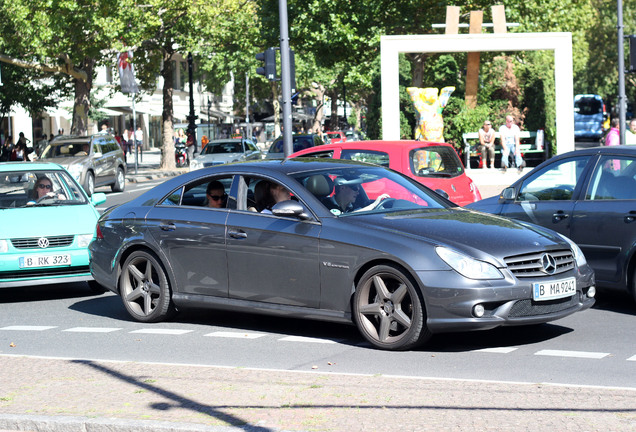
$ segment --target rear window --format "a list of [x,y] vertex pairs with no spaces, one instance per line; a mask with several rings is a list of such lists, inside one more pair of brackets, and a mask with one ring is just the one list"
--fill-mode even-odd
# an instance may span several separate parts
[[602,113],[602,102],[595,98],[581,98],[575,102],[575,112],[582,115],[591,115],[598,114]]
[[464,170],[460,160],[454,149],[444,146],[431,146],[411,150],[409,155],[411,170],[412,173],[420,177],[454,177],[462,174]]
[[[313,141],[312,137],[306,136],[299,137],[293,137],[293,152],[295,152],[309,148],[313,147],[315,145]],[[276,140],[271,146],[268,153],[283,153],[283,140]]]
[[343,150],[341,155],[341,159],[346,159],[360,162],[364,162],[389,167],[389,157],[388,153],[379,151],[365,150]]

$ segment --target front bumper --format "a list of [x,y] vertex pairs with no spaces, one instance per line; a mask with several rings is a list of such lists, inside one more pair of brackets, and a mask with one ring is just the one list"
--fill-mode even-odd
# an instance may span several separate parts
[[[434,333],[491,329],[502,326],[528,325],[544,323],[560,319],[572,314],[589,308],[595,303],[595,299],[587,295],[589,288],[595,286],[594,273],[588,265],[583,270],[579,269],[551,277],[546,277],[545,281],[562,279],[568,277],[576,277],[576,292],[573,296],[547,301],[536,301],[532,299],[532,283],[540,281],[536,279],[517,279],[508,273],[503,280],[469,280],[452,271],[436,272],[417,272],[422,283],[427,315],[427,326]],[[483,317],[477,317],[473,311],[476,304],[484,307]]]

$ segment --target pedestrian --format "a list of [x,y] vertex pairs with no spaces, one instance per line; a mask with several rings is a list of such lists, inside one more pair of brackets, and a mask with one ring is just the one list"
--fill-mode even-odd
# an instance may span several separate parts
[[196,155],[197,151],[197,144],[193,134],[189,132],[188,132],[186,140],[186,149],[188,157],[188,163],[189,165]]
[[144,135],[141,126],[139,125],[134,133],[135,146],[136,152],[138,148],[138,150],[140,159],[143,159],[143,141]]
[[605,141],[605,145],[608,146],[620,145],[620,132],[619,128],[620,122],[619,118],[615,117],[611,119],[610,129],[606,136]]
[[495,138],[495,132],[490,121],[486,120],[483,124],[483,127],[479,131],[479,141],[480,139],[479,151],[481,154],[481,166],[484,168],[494,168],[495,154],[494,144]]
[[0,161],[9,161],[14,148],[12,136],[8,135],[5,140],[2,147],[0,157]]
[[514,122],[513,116],[507,114],[505,124],[500,127],[499,131],[502,148],[502,171],[506,173],[509,163],[509,157],[511,153],[514,155],[516,165],[520,174],[525,166],[525,162],[521,156],[520,145],[520,129]]
[[632,118],[629,124],[629,128],[626,132],[626,140],[625,144],[630,145],[636,145],[636,118]]

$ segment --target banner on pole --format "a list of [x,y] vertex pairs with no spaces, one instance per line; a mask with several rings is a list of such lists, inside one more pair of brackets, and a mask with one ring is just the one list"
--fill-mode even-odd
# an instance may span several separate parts
[[138,88],[137,84],[135,80],[134,69],[132,61],[133,56],[132,51],[129,51],[118,54],[118,66],[122,91],[124,93],[138,93]]

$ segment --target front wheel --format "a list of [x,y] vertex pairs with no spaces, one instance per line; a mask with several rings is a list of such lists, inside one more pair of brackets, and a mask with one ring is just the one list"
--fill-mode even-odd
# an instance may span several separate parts
[[139,322],[157,322],[165,320],[174,313],[174,305],[171,298],[171,291],[165,270],[155,255],[146,251],[139,250],[132,253],[125,261],[122,267],[119,285],[119,290],[125,307],[131,316]]
[[90,198],[94,192],[95,185],[95,181],[93,173],[89,171],[89,172],[86,173],[85,183],[84,187],[85,191]]
[[431,333],[425,322],[425,313],[421,296],[409,276],[396,267],[388,265],[381,265],[372,268],[363,275],[356,287],[353,306],[355,322],[359,330],[366,339],[377,348],[392,350],[406,350],[422,344],[431,338]]

